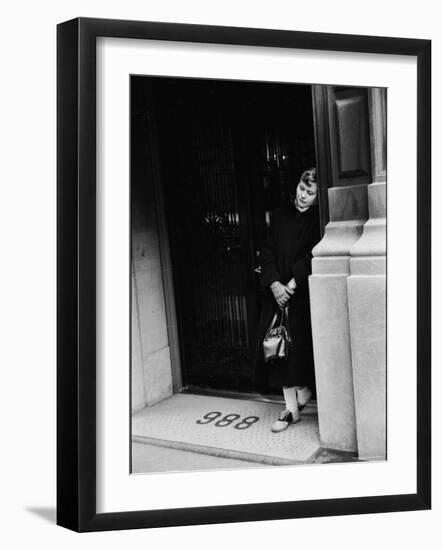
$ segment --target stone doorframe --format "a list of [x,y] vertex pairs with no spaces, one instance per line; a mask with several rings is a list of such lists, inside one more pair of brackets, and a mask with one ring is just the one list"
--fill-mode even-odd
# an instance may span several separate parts
[[131,313],[131,364],[132,412],[153,405],[179,391],[182,387],[182,382],[174,287],[172,277],[172,266],[164,201],[155,116],[153,107],[151,85],[148,79],[144,79],[132,96],[133,112],[131,129],[134,147],[139,148],[133,158],[131,185],[131,193],[137,204],[132,206]]
[[[368,89],[368,104],[372,183],[329,187],[328,192],[329,222],[326,226],[323,238],[313,250],[312,273],[309,280],[318,404],[320,439],[323,447],[357,452],[360,459],[386,459],[386,386],[387,382],[386,359],[386,179],[386,89]],[[337,109],[331,116],[339,116]]]

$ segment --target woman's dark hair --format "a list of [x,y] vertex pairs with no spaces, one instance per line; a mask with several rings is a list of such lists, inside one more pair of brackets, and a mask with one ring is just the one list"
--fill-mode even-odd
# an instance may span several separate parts
[[296,196],[296,191],[299,183],[304,183],[308,187],[310,187],[312,183],[317,183],[316,176],[316,167],[311,167],[303,172],[300,177],[300,178],[292,188],[289,194],[289,198],[290,202],[293,202]]

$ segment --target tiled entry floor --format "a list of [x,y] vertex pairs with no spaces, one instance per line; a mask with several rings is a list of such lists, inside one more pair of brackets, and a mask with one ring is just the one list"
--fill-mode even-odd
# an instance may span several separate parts
[[318,424],[316,406],[313,402],[302,411],[302,420],[279,434],[272,433],[270,427],[283,407],[279,404],[248,400],[186,394],[177,394],[154,406],[145,408],[132,416],[132,437],[133,441],[224,457],[276,465],[305,463],[315,461],[315,455],[319,449]]

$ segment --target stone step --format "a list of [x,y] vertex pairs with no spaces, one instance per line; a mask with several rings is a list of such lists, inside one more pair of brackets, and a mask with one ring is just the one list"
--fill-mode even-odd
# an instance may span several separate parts
[[153,406],[145,408],[132,416],[132,439],[136,442],[190,451],[215,456],[273,465],[303,464],[313,462],[319,450],[319,439],[316,403],[312,401],[302,412],[302,420],[277,435],[269,429],[283,408],[280,404],[252,400],[187,394],[177,394]]

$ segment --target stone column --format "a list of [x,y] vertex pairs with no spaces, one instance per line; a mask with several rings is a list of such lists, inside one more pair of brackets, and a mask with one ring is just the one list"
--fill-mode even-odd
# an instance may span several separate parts
[[359,459],[386,459],[386,278],[386,182],[377,182],[368,186],[369,219],[364,226],[362,236],[350,251],[350,275],[347,279],[353,374],[358,449]]
[[350,251],[362,234],[362,229],[368,217],[367,192],[367,184],[353,186],[337,187],[328,189],[330,220],[326,227],[324,237],[313,250],[312,273],[309,279],[318,410],[319,428],[321,446],[348,451],[357,451],[356,424],[354,399],[350,329],[347,290],[347,278],[350,273]]

